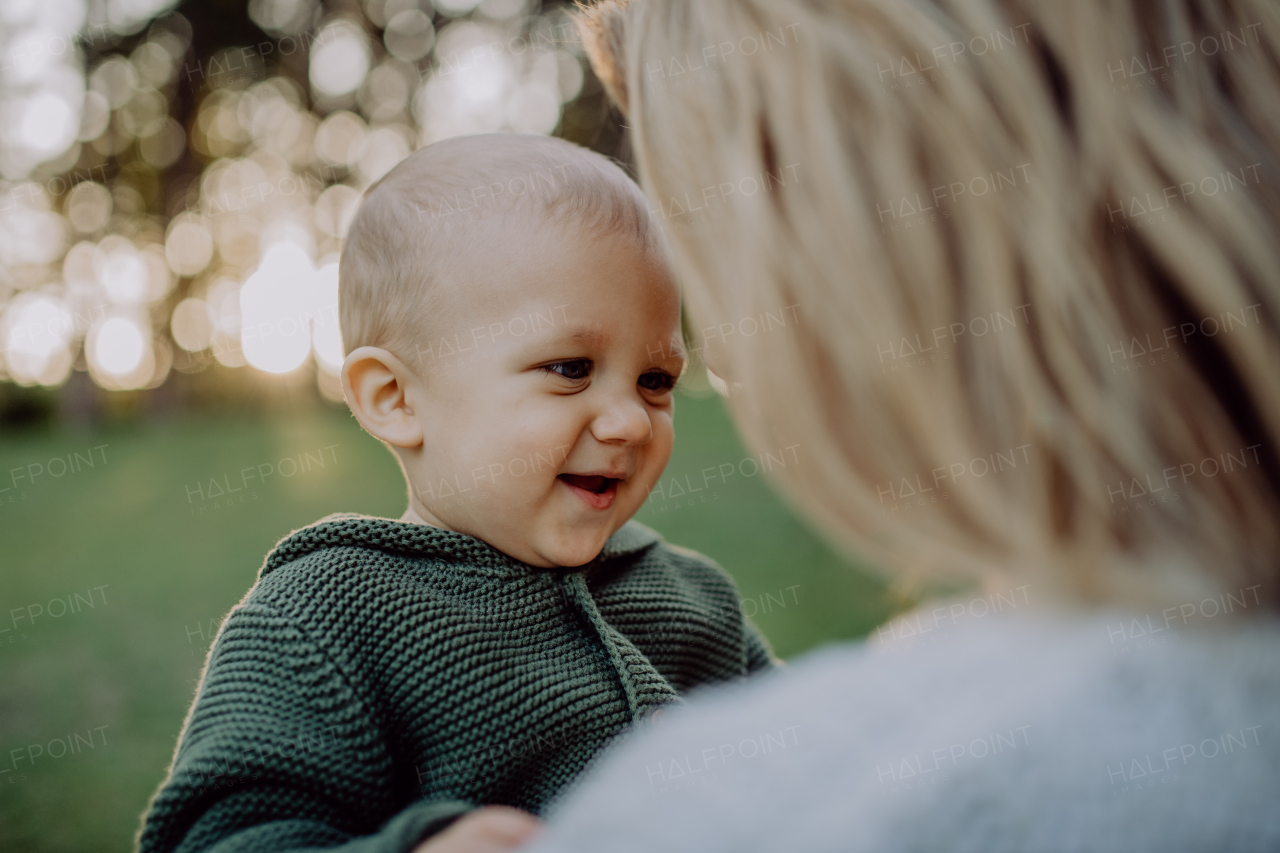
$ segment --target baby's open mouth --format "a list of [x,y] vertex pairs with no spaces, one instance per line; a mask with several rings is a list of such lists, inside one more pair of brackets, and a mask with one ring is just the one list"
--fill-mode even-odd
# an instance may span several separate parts
[[594,475],[562,474],[558,477],[569,484],[598,495],[605,493],[614,487],[620,480],[616,478]]
[[591,510],[602,511],[610,509],[614,504],[618,491],[618,485],[622,479],[600,475],[560,474],[557,478]]

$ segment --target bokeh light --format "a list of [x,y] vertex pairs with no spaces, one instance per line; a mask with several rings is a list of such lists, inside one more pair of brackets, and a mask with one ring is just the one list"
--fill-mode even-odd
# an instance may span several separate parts
[[247,45],[216,43],[197,53],[191,25],[170,0],[26,0],[0,9],[0,267],[0,381],[58,387],[78,369],[109,391],[156,387],[175,364],[183,373],[250,366],[267,373],[286,374],[312,364],[320,390],[328,399],[342,398],[336,377],[343,355],[337,313],[337,257],[362,193],[416,148],[454,135],[497,131],[555,133],[567,104],[584,92],[583,61],[562,8],[531,0],[360,0],[333,7],[314,0],[250,0],[247,15],[266,35]]
[[52,200],[40,184],[24,183],[10,188],[6,200],[10,206],[0,206],[0,263],[9,266],[48,264],[57,260],[66,247],[66,226],[62,217],[50,208]]
[[315,275],[311,261],[302,248],[291,242],[282,242],[274,245],[267,250],[259,267],[245,282],[240,292],[241,322],[241,343],[245,357],[252,366],[270,373],[286,373],[301,366],[311,351],[310,322]]
[[149,324],[144,315],[130,312],[110,315],[91,327],[85,341],[85,352],[91,377],[102,387],[112,390],[132,390],[148,386],[156,371],[156,352],[153,348]]
[[72,355],[70,348],[74,326],[71,314],[62,301],[50,295],[27,293],[19,296],[6,312],[0,326],[0,343],[3,347],[7,370],[14,380],[23,385],[41,384],[54,385],[64,381],[71,367]]
[[78,117],[69,103],[62,96],[48,92],[42,92],[27,100],[21,110],[17,133],[18,142],[43,154],[52,154],[60,151],[70,144],[78,130]]
[[113,317],[97,328],[91,350],[94,363],[101,369],[115,376],[126,375],[134,371],[142,361],[146,345],[142,331],[137,324],[121,317]]
[[149,289],[147,279],[148,271],[145,263],[128,239],[117,235],[107,236],[98,246],[95,256],[95,271],[105,294],[111,302],[124,305],[140,303],[146,298]]
[[170,224],[166,238],[165,247],[166,260],[175,274],[182,276],[193,276],[204,270],[212,259],[214,247],[213,238],[203,217],[192,214],[182,214],[174,219]]
[[314,89],[322,96],[336,97],[352,93],[360,86],[369,70],[371,59],[367,36],[356,24],[341,18],[328,25],[321,31],[314,44],[311,56],[309,78]]
[[317,6],[316,0],[250,0],[248,11],[251,19],[266,32],[278,35],[290,35],[300,32],[310,23]]
[[338,320],[338,263],[328,263],[318,270],[314,279],[312,344],[317,363],[323,370],[336,375],[344,360],[344,356]]
[[106,0],[105,4],[100,5],[94,10],[100,13],[105,10],[106,23],[118,34],[129,34],[137,32],[152,18],[177,4],[177,0]]
[[332,114],[322,122],[316,132],[314,143],[316,154],[323,163],[330,165],[352,166],[358,161],[366,136],[366,124],[360,117],[348,111],[339,111]]
[[434,43],[435,31],[430,18],[418,8],[401,11],[388,22],[384,36],[384,42],[389,53],[400,60],[415,61],[427,55]]
[[170,322],[170,329],[175,341],[185,351],[195,353],[209,348],[213,344],[215,327],[214,318],[208,303],[199,298],[188,298],[183,300],[175,307]]
[[99,230],[107,224],[112,210],[112,200],[110,192],[101,184],[90,181],[79,182],[68,194],[66,202],[66,213],[68,220],[75,229],[82,233],[91,233]]
[[472,11],[480,4],[480,0],[435,0],[435,4],[438,10],[443,14],[456,17]]

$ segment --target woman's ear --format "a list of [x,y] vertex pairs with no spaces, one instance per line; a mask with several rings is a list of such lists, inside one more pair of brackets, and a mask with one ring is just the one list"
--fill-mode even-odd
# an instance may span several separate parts
[[626,58],[624,52],[624,41],[627,10],[630,0],[605,0],[589,4],[580,0],[573,18],[578,28],[585,52],[595,74],[601,81],[608,95],[625,116],[628,112],[628,91],[626,75]]
[[357,348],[346,357],[340,372],[341,383],[348,405],[363,428],[377,438],[394,446],[408,449],[419,447],[423,444],[424,433],[413,406],[407,395],[408,388],[418,380],[405,364],[386,349],[366,346]]

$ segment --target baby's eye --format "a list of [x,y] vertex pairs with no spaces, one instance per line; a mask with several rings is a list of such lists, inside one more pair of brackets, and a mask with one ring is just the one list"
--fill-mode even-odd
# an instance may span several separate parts
[[662,393],[672,390],[676,383],[676,378],[668,372],[660,370],[653,370],[642,374],[638,381],[639,386],[650,391]]
[[590,375],[593,365],[592,361],[588,359],[576,359],[547,365],[540,369],[573,381],[585,379]]

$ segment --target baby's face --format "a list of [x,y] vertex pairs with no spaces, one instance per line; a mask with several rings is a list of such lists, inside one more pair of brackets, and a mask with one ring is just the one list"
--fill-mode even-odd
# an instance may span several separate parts
[[458,280],[444,284],[449,316],[425,323],[414,365],[422,378],[405,392],[424,433],[424,447],[403,457],[414,493],[411,506],[426,521],[477,537],[513,557],[538,567],[583,565],[597,555],[607,539],[637,511],[666,466],[673,446],[673,387],[684,367],[678,293],[666,269],[630,240],[577,227],[495,228],[495,237]]

